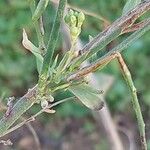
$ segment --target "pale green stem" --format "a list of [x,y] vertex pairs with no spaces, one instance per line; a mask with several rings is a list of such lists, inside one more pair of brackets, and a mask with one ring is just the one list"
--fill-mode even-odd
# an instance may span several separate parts
[[142,149],[143,150],[147,150],[147,146],[145,134],[145,125],[142,114],[141,109],[139,104],[137,95],[137,91],[134,85],[131,74],[121,55],[118,55],[118,60],[121,67],[122,72],[125,79],[130,89],[132,96],[132,103],[136,116],[138,123],[138,125],[140,133],[140,138]]
[[56,102],[50,105],[46,108],[42,109],[37,113],[29,118],[18,124],[10,129],[6,130],[3,130],[3,132],[0,132],[0,137],[1,137],[14,131],[22,126],[23,126],[23,125],[35,120],[36,117],[40,115],[40,114],[44,112],[45,109],[50,109],[58,105],[67,101],[70,101],[75,99],[75,97],[71,97],[64,99]]
[[10,115],[6,116],[5,114],[0,121],[0,136],[5,135],[5,134],[11,125],[15,123],[21,116],[23,114],[35,103],[36,99],[35,100],[36,96],[36,85],[33,89],[29,90],[27,94],[26,94],[21,98],[19,99],[12,109],[10,113]]

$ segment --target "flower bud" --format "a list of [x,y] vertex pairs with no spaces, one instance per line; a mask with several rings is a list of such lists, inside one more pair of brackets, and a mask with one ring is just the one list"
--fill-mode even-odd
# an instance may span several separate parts
[[70,20],[70,15],[67,14],[64,19],[66,24],[69,24]]
[[73,15],[71,15],[70,18],[70,26],[73,27],[74,26],[75,28],[77,21],[77,20],[75,16]]
[[70,9],[68,14],[70,15],[74,15],[74,11],[71,9]]
[[79,13],[78,14],[77,10],[75,13],[74,11],[74,14],[77,18]]
[[43,100],[41,102],[41,107],[44,108],[48,107],[48,102],[49,101]]
[[78,15],[78,27],[81,27],[82,26],[84,19],[85,21],[85,16],[83,12],[80,12]]
[[54,97],[51,95],[49,95],[49,101],[52,102],[54,101]]
[[75,37],[78,36],[79,30],[77,27],[72,27],[70,30],[71,36]]

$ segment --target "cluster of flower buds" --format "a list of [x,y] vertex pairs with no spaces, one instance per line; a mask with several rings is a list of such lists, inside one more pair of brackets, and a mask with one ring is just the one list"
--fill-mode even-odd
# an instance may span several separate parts
[[54,101],[54,97],[51,95],[46,96],[48,97],[43,97],[45,98],[41,100],[41,107],[43,108],[47,108],[49,104],[49,102],[53,102]]
[[81,27],[85,19],[85,15],[81,12],[77,12],[72,10],[69,10],[68,14],[65,16],[65,20],[66,24],[68,24],[70,31],[71,38],[72,42],[75,42],[76,41],[78,37],[81,32]]

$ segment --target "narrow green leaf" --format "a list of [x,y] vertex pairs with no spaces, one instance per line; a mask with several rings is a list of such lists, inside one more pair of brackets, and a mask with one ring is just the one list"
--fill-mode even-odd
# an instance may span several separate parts
[[32,18],[33,22],[37,21],[41,16],[46,8],[48,4],[49,0],[40,0],[37,6],[37,8],[36,8],[34,13],[33,14]]
[[81,101],[84,105],[93,110],[99,110],[103,107],[104,103],[101,99],[100,95],[100,91],[97,90],[93,88],[86,84],[81,84],[77,85],[71,86],[67,89],[71,92]]
[[53,73],[56,72],[56,68],[58,60],[58,56],[59,56],[58,54],[55,58],[53,63],[51,67],[49,67],[49,73],[51,77]]
[[127,0],[127,1],[123,9],[123,14],[122,12],[123,15],[130,11],[134,8],[135,8],[135,6],[139,4],[140,2],[141,4],[141,0]]
[[41,74],[47,74],[49,69],[49,66],[51,66],[51,63],[54,52],[56,45],[59,33],[60,25],[63,18],[63,16],[66,4],[67,4],[67,0],[60,0],[59,3],[58,9],[57,12],[54,23],[52,29],[48,43],[47,50],[47,52],[44,58],[44,60]]

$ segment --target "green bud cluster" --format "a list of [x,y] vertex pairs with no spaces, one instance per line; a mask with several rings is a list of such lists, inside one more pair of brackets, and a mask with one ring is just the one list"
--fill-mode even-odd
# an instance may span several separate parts
[[65,17],[65,21],[67,25],[68,24],[70,31],[71,38],[73,42],[75,42],[81,32],[81,28],[83,23],[85,19],[85,14],[84,16],[83,12],[78,12],[71,10],[70,9],[68,13]]

